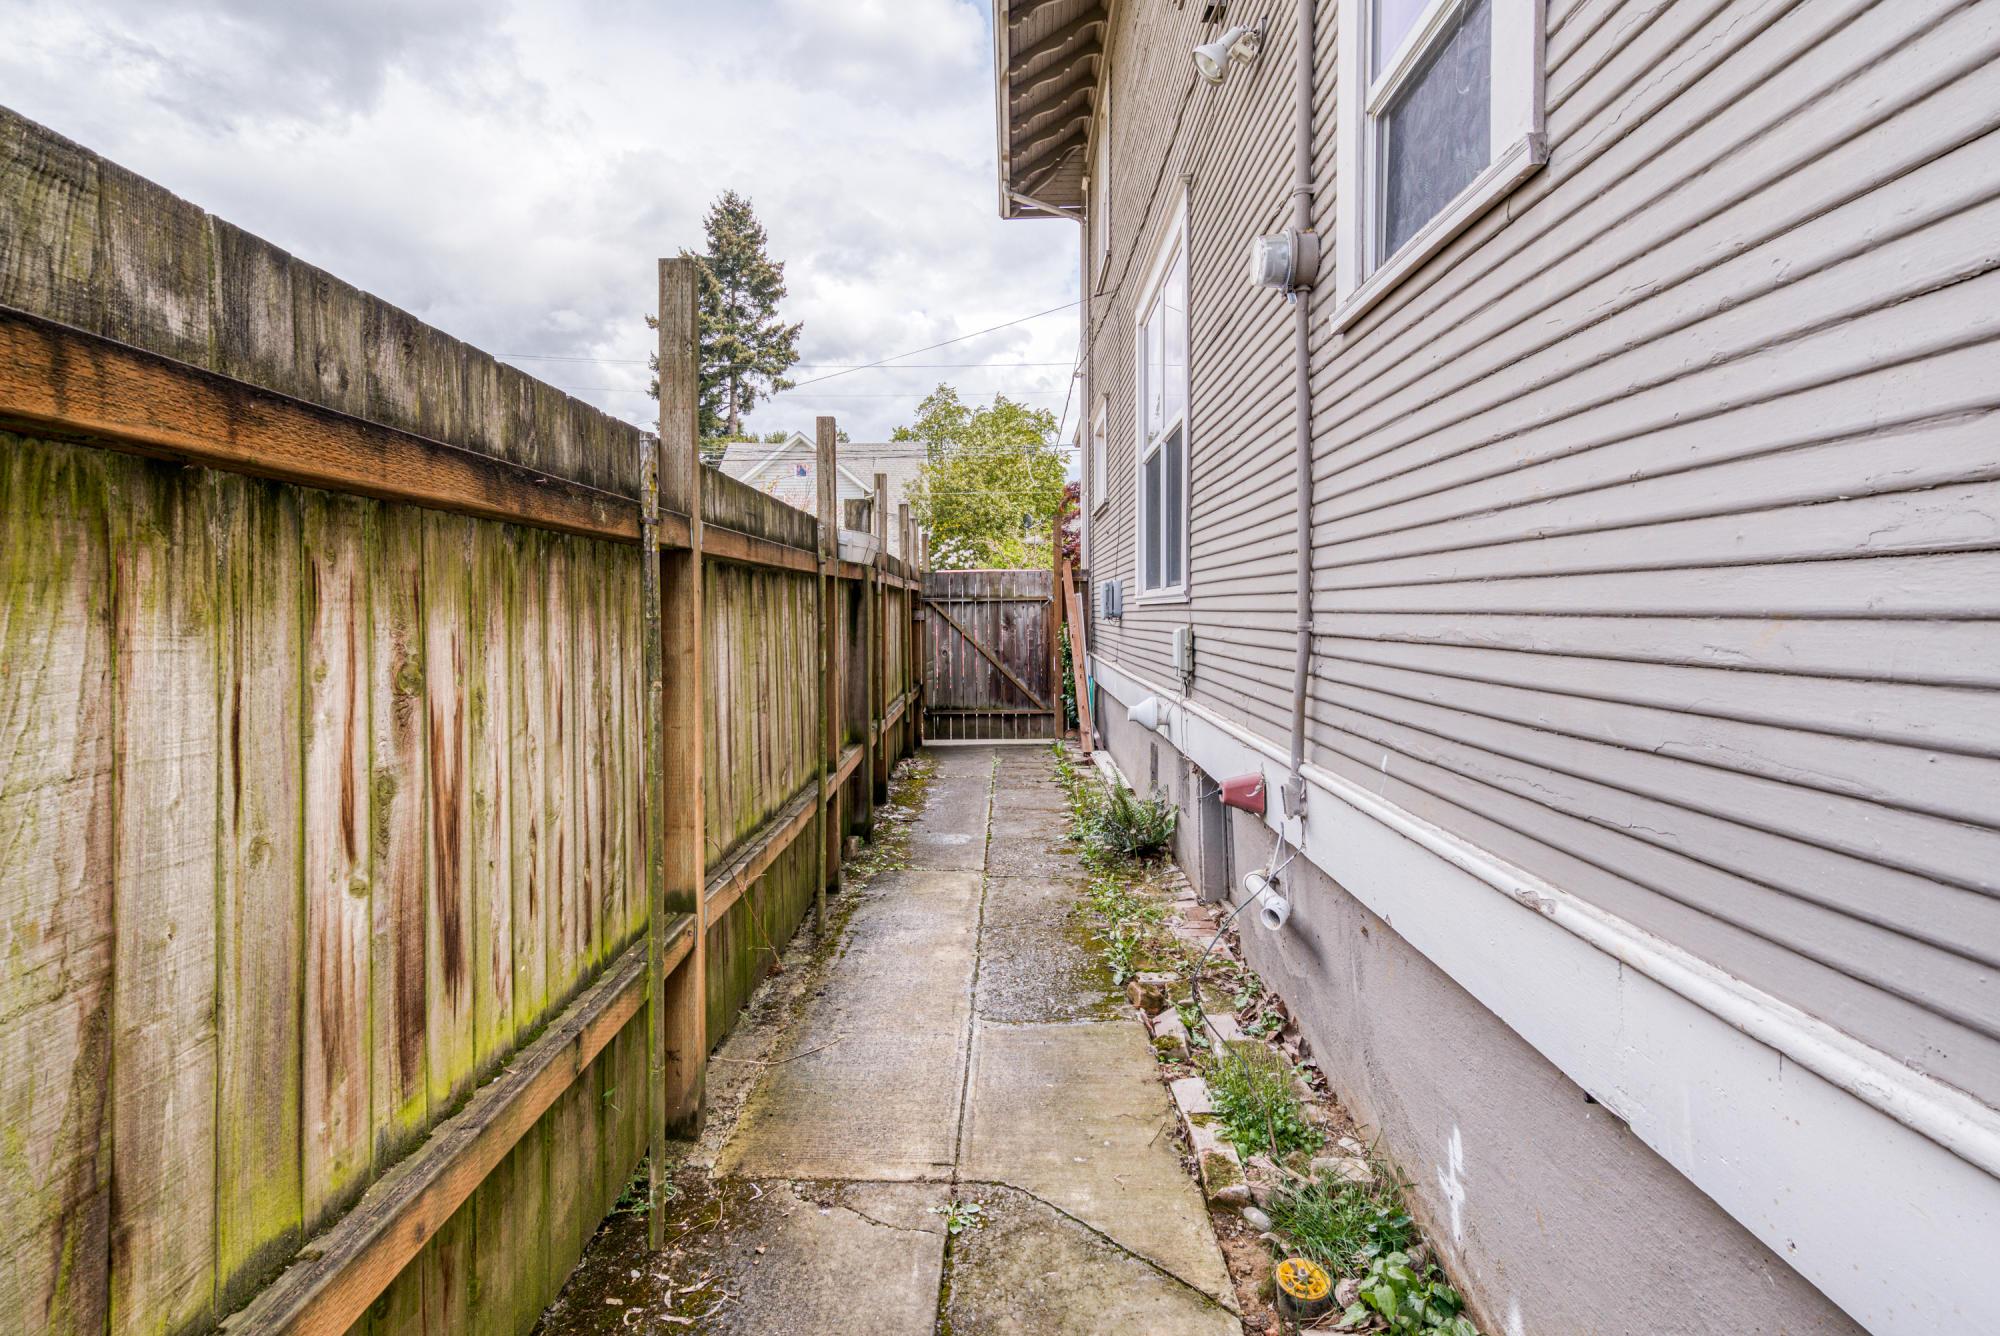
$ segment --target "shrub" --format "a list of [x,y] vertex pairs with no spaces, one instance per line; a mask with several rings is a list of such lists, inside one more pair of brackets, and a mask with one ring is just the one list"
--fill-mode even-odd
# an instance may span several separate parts
[[1411,1266],[1409,1257],[1401,1252],[1392,1252],[1374,1259],[1360,1281],[1359,1297],[1343,1314],[1343,1324],[1353,1326],[1373,1315],[1385,1321],[1387,1331],[1412,1336],[1481,1336],[1472,1323],[1461,1315],[1463,1300],[1432,1266],[1426,1265],[1421,1275]]

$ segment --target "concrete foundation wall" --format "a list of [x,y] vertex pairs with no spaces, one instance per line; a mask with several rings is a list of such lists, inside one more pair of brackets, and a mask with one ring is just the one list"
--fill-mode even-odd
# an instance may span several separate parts
[[[1301,859],[1292,864],[1293,916],[1283,935],[1248,926],[1242,935],[1248,961],[1290,1007],[1339,1100],[1412,1182],[1410,1201],[1485,1331],[1495,1336],[1537,1334],[1853,1333],[1862,1329],[1530,1045],[1332,879]],[[1107,692],[1097,710],[1107,749],[1136,786],[1145,787],[1156,756],[1163,788],[1186,762],[1169,741],[1128,721],[1125,708]],[[1229,882],[1268,859],[1274,836],[1261,822],[1231,812]],[[1198,770],[1188,787],[1177,854],[1196,883]]]

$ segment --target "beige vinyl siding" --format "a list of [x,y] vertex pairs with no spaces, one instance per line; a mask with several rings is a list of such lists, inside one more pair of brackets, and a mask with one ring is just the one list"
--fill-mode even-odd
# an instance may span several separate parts
[[[1551,0],[1547,21],[1549,164],[1345,331],[1331,330],[1331,283],[1311,297],[1315,420],[1313,760],[1987,1101],[2000,1100],[2000,273],[2000,13],[1992,4],[1842,0]],[[1113,269],[1136,246],[1125,283],[1090,303],[1092,391],[1110,395],[1110,508],[1097,520],[1094,574],[1126,580],[1127,616],[1098,626],[1097,647],[1133,671],[1167,684],[1171,626],[1196,624],[1198,700],[1275,742],[1286,737],[1294,591],[1290,307],[1244,278],[1249,239],[1282,226],[1290,183],[1293,12],[1276,12],[1263,59],[1217,88],[1194,84],[1186,52],[1208,32],[1165,0],[1141,0],[1113,15]],[[1133,598],[1131,287],[1185,173],[1190,204],[1191,592],[1187,603],[1140,609]],[[1321,237],[1332,236],[1336,6],[1321,2],[1316,159]]]
[[2000,16],[1990,4],[1585,3],[1550,5],[1547,167],[1316,357],[1315,662],[1312,759],[1989,1102],[2000,1098],[2000,694],[2000,362]]
[[[1120,662],[1160,681],[1171,679],[1171,627],[1196,623],[1197,694],[1227,716],[1262,732],[1282,731],[1287,713],[1295,616],[1292,446],[1291,309],[1279,292],[1249,292],[1244,279],[1250,237],[1278,229],[1288,215],[1291,180],[1292,18],[1275,14],[1264,57],[1254,66],[1239,66],[1221,89],[1197,81],[1189,52],[1214,33],[1199,23],[1199,11],[1154,0],[1119,6],[1111,24],[1113,281],[1090,305],[1092,394],[1108,394],[1110,508],[1097,519],[1092,577],[1124,580],[1127,610],[1122,620],[1097,622],[1097,647]],[[1190,364],[1189,591],[1186,600],[1139,607],[1133,547],[1133,302],[1156,240],[1184,196],[1188,207]]]

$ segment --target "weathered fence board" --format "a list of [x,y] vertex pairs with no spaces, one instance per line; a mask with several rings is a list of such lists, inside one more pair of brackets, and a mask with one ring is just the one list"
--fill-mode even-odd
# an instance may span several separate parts
[[215,474],[201,481],[219,544],[213,590],[221,605],[216,704],[221,728],[218,855],[220,860],[218,961],[217,1220],[217,1301],[226,1312],[297,1247],[302,1228],[300,1113],[303,1003],[303,920],[298,878],[303,831],[301,775],[303,648],[300,632],[301,494],[237,475]]
[[373,823],[368,775],[370,723],[365,679],[371,629],[367,622],[367,502],[309,491],[302,516],[305,676],[303,791],[336,794],[333,810],[303,821],[304,961],[305,1032],[302,1041],[303,1231],[309,1236],[350,1204],[372,1168],[370,1077],[371,880],[367,839]]
[[199,1324],[212,1312],[216,1274],[217,960],[216,956],[217,796],[221,737],[217,724],[219,617],[214,543],[202,489],[151,463],[120,461],[105,473],[115,505],[110,527],[112,611],[116,640],[114,701],[115,884],[115,930],[112,1058],[112,1171],[118,1197],[110,1242],[111,1329],[116,1332],[178,1331]]
[[371,938],[371,1096],[375,1165],[392,1164],[419,1139],[429,1122],[426,907],[423,869],[428,840],[425,763],[421,513],[369,502],[365,527],[368,582],[369,815],[368,840]]
[[[0,790],[0,953],[7,961],[0,990],[0,1119],[10,1131],[0,1175],[0,1248],[10,1260],[0,1271],[0,1312],[27,1315],[29,1326],[93,1332],[105,1327],[110,1212],[108,1095],[112,1032],[112,630],[103,459],[93,452],[64,447],[36,450],[0,433],[0,512],[10,523],[0,555],[8,576],[0,608],[0,756],[8,781]],[[50,608],[72,608],[73,617],[49,617]]]
[[472,855],[468,770],[469,570],[472,558],[472,521],[455,516],[426,514],[422,525],[425,693],[427,839],[426,854],[426,1010],[432,1109],[453,1107],[471,1089],[474,1073],[471,913],[468,868]]
[[549,1005],[549,923],[546,912],[550,860],[543,836],[551,827],[547,812],[546,754],[548,725],[547,536],[533,531],[517,531],[514,556],[516,625],[523,652],[518,659],[510,704],[512,744],[508,750],[510,797],[511,911],[514,1009],[513,1032],[517,1038],[539,1023]]

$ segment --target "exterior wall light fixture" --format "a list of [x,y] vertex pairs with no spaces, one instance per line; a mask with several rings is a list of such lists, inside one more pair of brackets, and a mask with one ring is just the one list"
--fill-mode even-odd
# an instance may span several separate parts
[[1195,47],[1193,57],[1201,78],[1219,85],[1226,77],[1231,61],[1254,62],[1261,54],[1264,42],[1264,21],[1254,26],[1237,25],[1229,28],[1215,41]]

